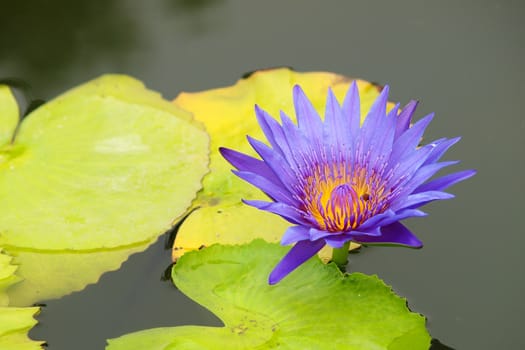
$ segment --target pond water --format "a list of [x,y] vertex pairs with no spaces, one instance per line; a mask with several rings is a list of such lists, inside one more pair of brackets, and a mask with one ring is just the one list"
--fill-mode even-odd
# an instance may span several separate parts
[[[525,49],[523,44],[525,5],[519,1],[427,1],[365,2],[317,1],[165,0],[156,2],[112,0],[100,1],[53,1],[46,4],[37,1],[5,2],[0,13],[0,78],[11,77],[21,79],[31,86],[30,98],[50,99],[58,93],[107,72],[131,74],[170,100],[181,91],[196,91],[233,84],[243,73],[266,67],[290,66],[299,71],[331,71],[391,86],[391,99],[405,103],[410,99],[421,100],[418,117],[435,110],[436,116],[426,136],[430,138],[464,136],[446,158],[461,159],[463,169],[476,168],[479,175],[451,189],[457,198],[428,206],[429,218],[408,221],[408,225],[426,244],[422,250],[370,247],[350,256],[349,270],[376,274],[408,300],[410,308],[426,316],[431,335],[454,349],[525,349],[522,333],[525,312],[524,231],[518,216],[523,212],[524,149],[525,118],[522,111]],[[188,324],[221,325],[217,318],[179,292],[171,283],[160,280],[171,259],[162,237],[144,253],[133,255],[120,270],[105,274],[97,284],[57,300],[46,301],[37,326],[30,333],[33,338],[47,340],[49,350],[76,349],[103,349],[106,339],[146,328]]]

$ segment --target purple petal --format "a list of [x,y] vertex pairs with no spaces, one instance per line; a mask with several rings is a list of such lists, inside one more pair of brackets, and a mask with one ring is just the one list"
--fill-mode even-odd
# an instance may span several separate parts
[[316,254],[326,243],[322,240],[314,241],[304,240],[298,242],[292,247],[281,261],[277,265],[270,274],[268,282],[272,285],[277,283],[303,263]]
[[378,227],[380,222],[386,218],[388,217],[392,217],[395,215],[395,211],[389,209],[384,212],[380,214],[375,215],[371,217],[359,226],[360,231],[361,230],[366,230],[372,228]]
[[335,96],[332,89],[328,89],[328,93],[325,111],[325,115],[323,135],[323,142],[328,144],[327,146],[341,147],[345,144],[350,142],[351,138],[349,131],[349,125],[343,120],[343,116],[340,105]]
[[263,131],[266,137],[273,149],[280,152],[287,160],[290,165],[294,167],[295,163],[293,153],[288,144],[288,141],[282,128],[277,121],[268,114],[268,113],[261,109],[256,105],[255,107],[257,120]]
[[380,94],[376,99],[372,105],[368,113],[362,126],[362,131],[369,129],[371,131],[375,130],[376,126],[381,123],[386,114],[386,108],[388,101],[389,85],[385,85]]
[[299,167],[308,167],[312,165],[305,162],[303,158],[298,155],[301,154],[313,154],[312,145],[311,143],[305,136],[296,126],[293,122],[285,113],[281,111],[281,119],[283,127],[283,130],[286,136],[287,140],[292,156]]
[[379,226],[367,231],[352,231],[344,233],[334,234],[324,237],[324,241],[333,248],[340,248],[347,242],[354,239],[354,235],[360,236],[364,236],[379,237],[381,233]]
[[433,118],[434,114],[430,114],[420,120],[409,129],[400,136],[396,141],[393,147],[392,155],[391,156],[393,161],[397,161],[397,159],[401,159],[404,155],[415,150],[417,146],[420,142],[424,132],[426,128],[429,124]]
[[449,148],[460,140],[460,136],[452,139],[442,139],[432,142],[435,146],[432,152],[427,159],[424,164],[428,164],[433,163],[438,161]]
[[253,185],[257,187],[265,193],[271,198],[275,201],[277,201],[292,205],[295,204],[289,191],[281,185],[276,184],[272,182],[266,178],[259,175],[255,173],[246,171],[240,171],[232,170],[233,173],[242,179]]
[[466,170],[443,176],[420,186],[413,192],[417,193],[429,191],[440,191],[445,189],[459,182],[471,177],[476,174],[476,170]]
[[283,184],[287,187],[296,182],[296,176],[290,167],[287,161],[277,152],[273,150],[265,144],[257,140],[247,136],[248,141],[253,148],[261,157],[265,162],[273,171],[279,178]]
[[306,137],[312,140],[318,140],[321,135],[320,132],[322,130],[323,126],[321,119],[317,112],[299,85],[295,85],[293,89],[293,98],[296,115],[297,120],[299,129],[306,135]]
[[333,248],[340,248],[347,242],[352,240],[352,235],[350,234],[346,234],[342,233],[344,234],[333,235],[325,238],[324,240],[326,244]]
[[236,168],[241,171],[247,171],[252,172],[266,178],[274,183],[279,184],[281,182],[274,172],[269,168],[265,162],[247,155],[228,148],[220,147],[219,150],[222,156]]
[[292,226],[287,229],[284,234],[281,240],[281,245],[286,245],[294,243],[300,241],[309,240],[309,232],[308,234],[309,229],[308,227],[299,225],[300,226]]
[[398,116],[397,121],[394,139],[396,140],[398,137],[408,129],[414,112],[416,109],[419,102],[412,99],[402,110]]
[[422,242],[403,225],[399,222],[395,222],[389,225],[381,227],[381,236],[360,236],[356,235],[352,238],[357,242],[362,243],[384,243],[397,244],[411,247],[418,248],[422,247]]
[[431,152],[433,147],[432,145],[427,145],[406,155],[399,163],[392,163],[393,169],[392,168],[393,174],[391,178],[386,187],[389,188],[394,188],[406,184],[413,177],[416,172],[420,167],[426,160]]
[[[274,148],[279,148],[280,145],[276,142],[274,135],[276,129],[280,129],[280,125],[273,119],[271,115],[257,105],[255,105],[255,114],[258,122],[266,138],[269,142]],[[273,123],[273,127],[271,126]],[[271,122],[274,121],[274,123]]]
[[335,235],[339,234],[338,233],[330,232],[324,230],[320,230],[315,228],[310,228],[309,231],[309,238],[312,242],[313,241],[324,238],[328,236]]
[[254,207],[258,209],[263,210],[279,215],[288,221],[292,223],[300,225],[304,225],[305,221],[303,217],[303,213],[296,208],[295,206],[291,206],[284,203],[278,202],[269,202],[257,200],[247,200],[243,199],[242,201],[246,204]]
[[389,158],[393,148],[395,126],[399,104],[391,110],[377,129],[375,133],[370,135],[373,139],[369,146],[371,148],[369,157],[370,161],[370,167],[375,168],[377,163],[384,163]]
[[411,179],[403,186],[402,191],[398,194],[398,199],[393,201],[390,206],[396,207],[397,203],[397,200],[402,200],[406,196],[411,194],[422,184],[434,175],[440,170],[445,167],[459,163],[456,161],[449,161],[447,162],[433,163],[426,165],[424,165],[420,168],[417,171]]
[[357,137],[355,148],[359,158],[366,157],[366,161],[368,167],[373,168],[380,167],[387,162],[392,148],[394,137],[396,119],[394,117],[396,110],[389,116],[393,118],[387,117],[386,110],[388,99],[388,86],[386,86],[374,103],[363,124]]
[[395,210],[400,210],[406,208],[415,208],[419,207],[436,200],[442,200],[449,199],[454,197],[454,195],[445,192],[437,191],[429,191],[415,194],[409,196],[404,200],[399,202],[396,207],[391,208]]
[[351,140],[355,140],[356,136],[359,131],[361,121],[360,108],[360,101],[358,88],[357,83],[354,79],[347,93],[343,102],[342,109],[343,118],[347,118],[350,131]]
[[369,219],[357,228],[361,231],[366,231],[373,228],[385,226],[397,221],[399,221],[411,217],[417,217],[426,216],[427,214],[419,210],[414,209],[410,209],[402,210],[397,213],[390,209],[385,212],[374,216]]

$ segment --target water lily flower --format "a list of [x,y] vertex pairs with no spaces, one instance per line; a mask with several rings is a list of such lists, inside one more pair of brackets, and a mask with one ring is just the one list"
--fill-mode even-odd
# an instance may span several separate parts
[[336,249],[344,247],[347,253],[347,244],[351,241],[362,243],[384,243],[419,248],[423,243],[399,221],[410,218],[427,215],[418,208],[432,201],[453,198],[444,189],[475,174],[475,170],[465,170],[436,178],[432,177],[443,168],[457,163],[457,161],[439,161],[443,155],[459,138],[439,139],[426,145],[419,145],[423,134],[434,115],[428,115],[412,125],[412,118],[418,102],[412,101],[400,110],[399,104],[387,112],[388,86],[384,87],[361,125],[359,92],[355,81],[350,87],[341,106],[332,92],[328,92],[324,122],[320,117],[300,87],[294,86],[293,95],[297,125],[281,111],[281,124],[256,105],[256,116],[270,146],[248,136],[249,143],[262,159],[258,159],[230,149],[221,148],[220,152],[237,170],[232,171],[239,177],[257,187],[270,197],[271,201],[243,200],[247,204],[279,215],[293,224],[283,235],[281,245],[295,244],[269,275],[269,284],[275,284],[315,254],[326,244]]

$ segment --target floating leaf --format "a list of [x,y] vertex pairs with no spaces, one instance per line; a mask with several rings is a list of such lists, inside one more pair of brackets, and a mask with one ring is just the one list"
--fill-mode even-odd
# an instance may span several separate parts
[[39,312],[39,307],[26,307],[22,308],[10,307],[0,307],[0,349],[27,350],[38,349],[42,349],[43,342],[31,340],[28,336],[29,330],[38,322],[32,317]]
[[17,269],[17,265],[12,264],[12,257],[4,253],[0,247],[0,307],[5,307],[9,305],[9,298],[7,294],[6,290],[11,287],[16,283],[20,281],[19,277],[14,274]]
[[406,349],[429,349],[430,339],[425,327],[425,320],[421,315],[410,312],[406,305],[406,300],[395,295],[390,288],[375,276],[368,276],[357,272],[343,276],[334,264],[324,265],[315,256],[276,285],[270,286],[267,282],[269,272],[286,251],[286,247],[257,240],[247,245],[239,246],[215,245],[206,249],[184,255],[173,268],[173,281],[179,289],[197,302],[216,314],[224,322],[224,327],[185,326],[141,331],[110,340],[107,350],[162,349],[331,349],[399,349],[401,344]]
[[[173,254],[174,261],[178,259],[186,252],[209,246],[217,242],[227,242],[233,244],[239,244],[248,243],[257,237],[264,237],[266,241],[278,242],[289,224],[283,220],[273,220],[274,215],[264,212],[259,211],[254,208],[238,202],[237,204],[205,206],[191,213],[181,226],[177,234]],[[235,220],[242,217],[250,218],[250,220]]]
[[12,305],[22,306],[34,304],[39,301],[58,298],[73,292],[82,290],[86,285],[97,282],[104,272],[116,270],[131,254],[143,251],[154,241],[120,248],[89,251],[75,251],[53,252],[33,250],[19,250],[12,247],[9,252],[15,257],[15,262],[19,265],[18,274],[24,277],[23,282],[17,284],[10,288],[8,292]]
[[19,349],[21,350],[40,349],[43,342],[31,340],[28,336],[28,331],[38,322],[32,317],[40,311],[38,307],[23,308],[9,307],[9,299],[6,293],[7,289],[20,280],[15,274],[17,267],[11,263],[12,258],[4,253],[0,250],[0,349]]
[[1,151],[11,156],[0,163],[0,226],[1,240],[4,245],[45,250],[83,250],[118,247],[148,241],[169,229],[173,220],[185,211],[201,186],[200,180],[207,170],[208,138],[204,131],[191,122],[188,114],[161,98],[158,94],[148,90],[138,81],[124,76],[104,76],[70,91],[30,113],[23,121],[13,143]]
[[[146,89],[141,82],[125,76],[107,75],[82,85],[37,108],[25,118],[16,132],[14,141],[0,146],[0,241],[21,265],[20,274],[25,280],[10,292],[13,301],[20,305],[26,305],[38,300],[57,297],[82,288],[89,283],[96,282],[103,272],[118,268],[131,253],[143,250],[161,234],[172,227],[173,221],[185,213],[201,186],[201,179],[208,169],[208,137],[202,126],[193,120],[189,114],[165,100],[157,93]],[[12,122],[16,109],[7,107],[0,110],[0,130],[4,131],[4,140],[12,139],[15,129]],[[0,99],[13,102],[12,96],[2,91]]]
[[[181,93],[174,101],[175,105],[192,112],[195,118],[203,123],[211,137],[210,172],[203,180],[203,188],[194,204],[196,209],[180,227],[174,244],[173,259],[177,259],[186,251],[218,242],[231,244],[248,242],[255,238],[261,237],[269,241],[278,241],[289,224],[278,216],[262,211],[238,211],[241,198],[250,199],[267,199],[258,189],[231,175],[231,165],[222,158],[218,151],[219,146],[228,147],[247,154],[256,155],[246,140],[246,134],[259,139],[264,139],[261,129],[257,123],[254,112],[254,105],[257,104],[274,116],[279,116],[279,110],[283,110],[291,117],[295,116],[292,98],[292,89],[295,84],[300,84],[320,114],[325,107],[327,91],[330,86],[341,102],[353,79],[336,74],[323,72],[300,73],[282,68],[255,72],[247,78],[240,80],[233,86],[194,93]],[[375,85],[365,81],[357,80],[361,98],[362,116],[367,112],[375,98],[379,95],[380,89]],[[326,248],[320,253],[324,260],[331,258],[331,248]],[[238,232],[242,230],[244,237],[239,240]],[[264,231],[259,227],[259,223],[264,223]],[[199,216],[199,219],[192,220],[192,216]],[[352,248],[359,246],[353,243]],[[221,226],[215,225],[219,221]]]

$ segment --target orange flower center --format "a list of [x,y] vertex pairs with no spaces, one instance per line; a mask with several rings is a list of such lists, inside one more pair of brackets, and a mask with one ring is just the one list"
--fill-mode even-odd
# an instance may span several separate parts
[[382,179],[376,172],[369,172],[363,167],[349,170],[345,164],[337,164],[329,165],[325,164],[314,168],[312,173],[304,179],[303,186],[304,197],[301,199],[304,205],[302,209],[313,217],[321,230],[332,232],[343,232],[352,230],[357,228],[370,217],[383,212],[387,209],[386,193]]

